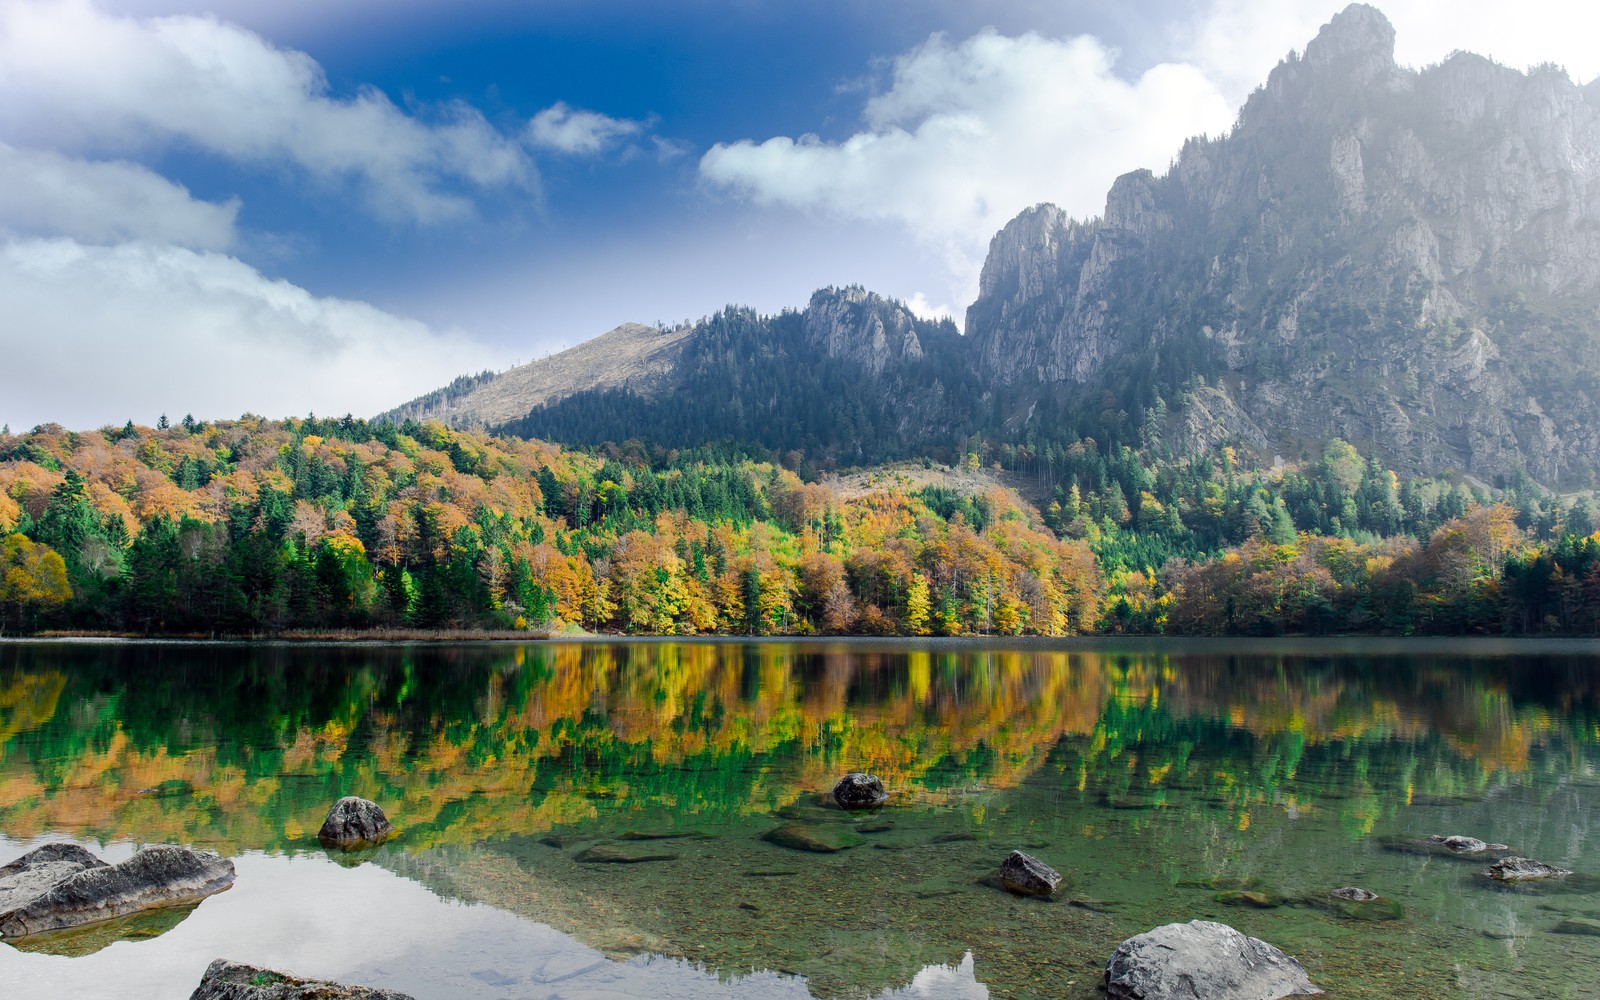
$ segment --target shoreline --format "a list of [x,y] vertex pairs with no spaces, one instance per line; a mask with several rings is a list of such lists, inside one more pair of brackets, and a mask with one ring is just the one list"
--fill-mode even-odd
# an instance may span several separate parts
[[524,643],[725,644],[785,643],[808,646],[915,647],[946,650],[977,647],[1037,652],[1105,650],[1121,651],[1168,650],[1178,645],[1192,652],[1241,652],[1291,655],[1322,654],[1379,655],[1429,651],[1437,655],[1495,655],[1496,650],[1524,654],[1543,650],[1569,654],[1575,649],[1593,649],[1600,656],[1600,637],[1535,635],[1438,635],[1408,636],[1368,634],[1257,636],[1194,636],[1163,634],[1141,635],[1006,636],[984,635],[949,636],[763,635],[715,634],[677,635],[598,633],[584,631],[446,630],[379,629],[229,634],[154,634],[53,630],[27,635],[0,635],[0,645],[35,643],[118,643],[248,645],[318,645]]
[[437,630],[411,629],[382,629],[348,630],[289,630],[281,632],[235,633],[150,633],[79,630],[47,630],[31,634],[0,635],[0,641],[14,640],[171,642],[263,643],[298,643],[317,644],[379,642],[389,643],[402,642],[429,643],[498,641],[545,641],[558,636],[550,631],[449,629]]

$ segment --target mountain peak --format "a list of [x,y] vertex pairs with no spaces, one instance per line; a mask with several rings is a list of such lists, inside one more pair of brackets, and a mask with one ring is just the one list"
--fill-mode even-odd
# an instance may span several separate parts
[[1305,60],[1311,66],[1319,69],[1344,65],[1355,59],[1363,63],[1377,62],[1392,65],[1394,60],[1395,30],[1385,15],[1376,8],[1366,4],[1352,3],[1330,20],[1306,47]]

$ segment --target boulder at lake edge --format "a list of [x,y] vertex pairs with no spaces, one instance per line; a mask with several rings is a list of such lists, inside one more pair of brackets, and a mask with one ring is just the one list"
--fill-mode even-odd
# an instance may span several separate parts
[[1039,860],[1019,850],[1013,850],[1001,865],[1000,878],[1004,887],[1015,893],[1032,896],[1047,896],[1053,893],[1062,880],[1061,873]]
[[844,809],[861,809],[879,807],[887,800],[887,793],[877,776],[860,772],[852,772],[845,775],[835,786],[832,793],[836,802]]
[[190,1000],[339,1000],[414,1000],[408,995],[395,991],[306,979],[249,965],[218,959],[207,968],[200,983],[190,996]]
[[0,880],[51,862],[70,862],[82,868],[106,867],[106,863],[81,846],[68,842],[56,842],[46,844],[26,853],[0,869]]
[[354,796],[347,796],[338,800],[331,809],[316,837],[324,846],[355,847],[380,844],[393,835],[393,827],[381,808],[369,800]]
[[1320,994],[1301,964],[1271,945],[1217,922],[1196,920],[1188,923],[1171,923],[1122,941],[1108,962],[1105,974],[1107,995],[1114,1000],[1278,1000],[1283,997]]
[[90,865],[75,851],[66,849],[67,845],[46,845],[5,867],[11,873],[0,879],[0,936],[17,937],[111,919],[150,908],[194,903],[230,886],[236,878],[233,863],[212,852],[201,852],[174,846],[146,847],[118,865],[108,865],[84,851]]

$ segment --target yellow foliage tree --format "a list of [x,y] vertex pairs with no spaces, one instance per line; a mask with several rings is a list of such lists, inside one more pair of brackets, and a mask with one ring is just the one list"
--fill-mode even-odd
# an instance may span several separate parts
[[30,613],[35,616],[41,611],[63,605],[73,597],[64,561],[59,553],[20,534],[12,534],[0,543],[0,610],[13,610],[18,618]]

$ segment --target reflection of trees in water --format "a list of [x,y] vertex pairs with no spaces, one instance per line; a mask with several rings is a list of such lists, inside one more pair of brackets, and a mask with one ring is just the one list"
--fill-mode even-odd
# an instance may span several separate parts
[[763,813],[827,785],[844,769],[870,769],[911,798],[932,803],[974,786],[1012,788],[1051,762],[1063,791],[1112,805],[1170,806],[1199,797],[1225,803],[1247,824],[1252,808],[1311,808],[1321,793],[1337,788],[1345,824],[1354,834],[1418,796],[1473,795],[1537,767],[1569,770],[1597,757],[1600,681],[1580,658],[1305,657],[842,645],[654,642],[520,646],[374,647],[58,645],[0,647],[0,819],[14,836],[61,828],[95,836],[212,843],[226,848],[295,846],[308,838],[332,798],[354,792],[390,805],[405,827],[407,845],[470,841],[592,819],[603,811],[653,809],[711,817]]

